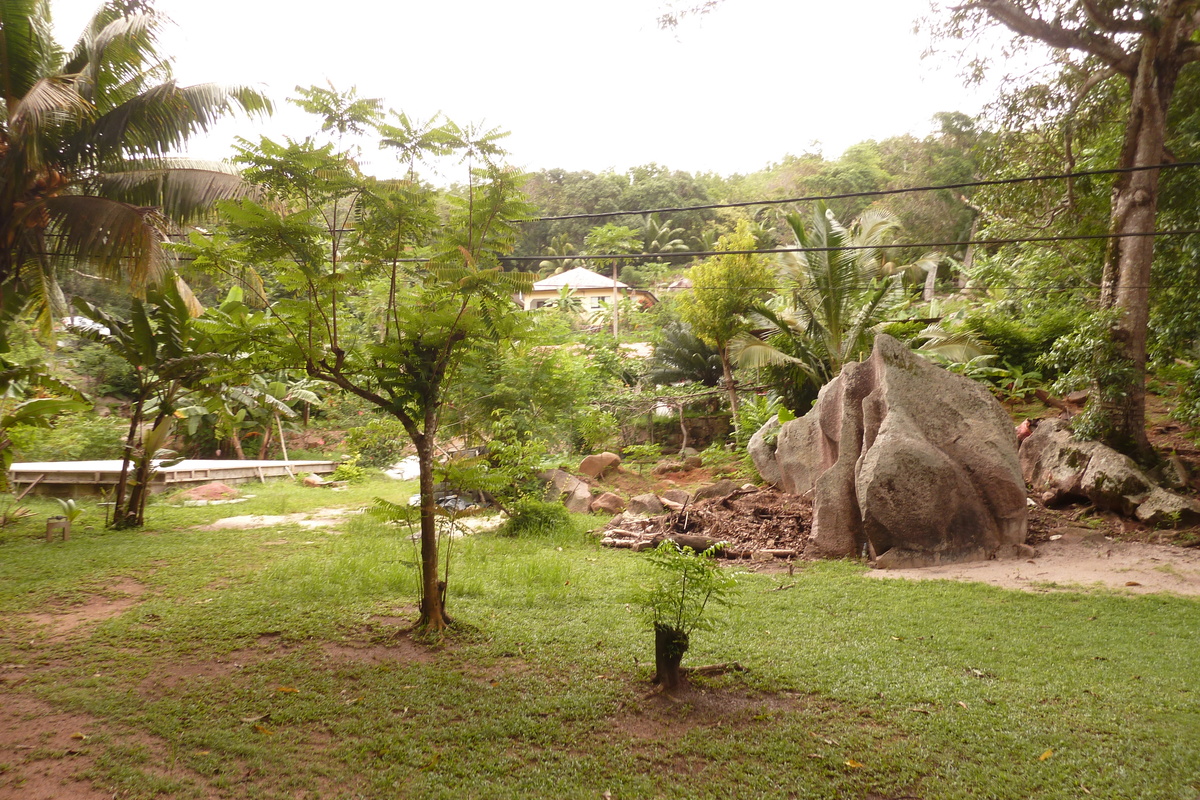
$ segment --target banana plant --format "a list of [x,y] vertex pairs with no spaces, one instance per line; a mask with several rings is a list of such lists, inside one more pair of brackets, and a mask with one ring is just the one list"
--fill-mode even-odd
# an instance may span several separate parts
[[[222,358],[219,354],[199,351],[195,348],[193,319],[203,311],[181,279],[172,275],[147,293],[146,299],[133,298],[129,319],[119,318],[79,298],[74,304],[82,316],[95,324],[72,326],[77,334],[103,345],[134,368],[137,384],[130,421],[122,456],[122,465],[114,495],[113,528],[140,527],[144,521],[144,511],[152,477],[158,467],[173,463],[165,449],[176,419],[175,413],[187,389],[200,383],[214,364]],[[147,432],[145,423],[148,418],[154,419]]]

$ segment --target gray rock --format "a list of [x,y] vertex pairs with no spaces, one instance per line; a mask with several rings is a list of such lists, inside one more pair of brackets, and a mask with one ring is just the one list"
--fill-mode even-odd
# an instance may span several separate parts
[[650,493],[635,496],[630,499],[628,506],[628,513],[641,516],[654,516],[664,513],[666,509],[664,507],[657,496]]
[[779,467],[776,458],[776,445],[779,435],[781,426],[776,415],[769,420],[751,438],[747,447],[747,451],[764,482],[777,488],[780,484],[781,478]]
[[669,489],[660,494],[661,499],[684,505],[690,502],[692,496],[687,492],[680,489]]
[[538,476],[547,482],[544,498],[547,502],[553,502],[561,500],[564,506],[572,513],[585,513],[589,511],[592,500],[590,487],[578,478],[562,470],[554,469],[542,473]]
[[581,481],[579,482],[563,495],[563,504],[570,513],[585,513],[589,512],[592,501],[592,496],[589,487]]
[[1087,500],[1098,507],[1134,517],[1147,524],[1161,525],[1200,514],[1200,504],[1159,487],[1133,460],[1100,443],[1074,440],[1067,422],[1056,420],[1043,420],[1021,446],[1020,458],[1023,477],[1046,505],[1072,500]]
[[701,487],[695,491],[693,498],[693,502],[698,502],[708,499],[717,499],[726,497],[738,490],[738,485],[730,480],[722,480],[712,484]]
[[1183,523],[1193,523],[1200,519],[1200,502],[1157,487],[1152,489],[1147,499],[1137,507],[1135,514],[1137,519],[1146,524],[1156,526],[1165,526]]
[[1026,496],[1017,455],[1016,435],[1009,416],[986,388],[934,366],[891,337],[879,335],[869,359],[845,365],[840,376],[821,389],[817,403],[808,414],[781,426],[774,454],[784,492],[801,495],[812,492],[814,511],[809,553],[827,557],[856,557],[865,549],[880,567],[916,566],[1014,556],[1025,539],[1027,522]]

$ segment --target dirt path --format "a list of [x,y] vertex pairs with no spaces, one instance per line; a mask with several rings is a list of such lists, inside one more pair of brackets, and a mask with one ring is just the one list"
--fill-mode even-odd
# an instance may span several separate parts
[[1166,592],[1187,596],[1200,596],[1200,551],[1172,546],[1116,541],[1099,534],[1083,537],[1066,537],[1037,545],[1037,556],[1033,559],[1010,559],[903,570],[875,570],[869,573],[871,578],[922,580],[946,579],[982,582],[1005,588],[1032,591],[1049,591],[1099,587],[1134,594]]

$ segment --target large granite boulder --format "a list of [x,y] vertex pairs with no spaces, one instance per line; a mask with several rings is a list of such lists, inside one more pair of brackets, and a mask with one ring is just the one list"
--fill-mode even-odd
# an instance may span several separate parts
[[598,454],[589,455],[582,460],[578,471],[582,474],[592,478],[602,478],[618,468],[621,462],[620,455],[609,452],[603,452]]
[[931,364],[891,337],[879,335],[869,359],[845,365],[839,377],[823,387],[812,411],[779,427],[773,454],[754,456],[761,474],[778,469],[780,489],[798,496],[811,493],[814,508],[810,552],[823,557],[857,556],[865,550],[879,567],[906,567],[1014,556],[1022,552],[1027,528],[1026,494],[1018,460],[1016,436],[1009,416],[985,387]]

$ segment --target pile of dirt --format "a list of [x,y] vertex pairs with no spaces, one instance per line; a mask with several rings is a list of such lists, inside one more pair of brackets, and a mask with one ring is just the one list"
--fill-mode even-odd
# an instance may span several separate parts
[[213,482],[211,483],[203,484],[184,490],[177,495],[177,499],[181,501],[195,501],[202,500],[207,501],[232,499],[240,496],[240,491],[222,482]]
[[811,520],[811,502],[770,488],[740,489],[724,498],[714,498],[689,504],[681,510],[641,520],[618,514],[605,530],[605,542],[613,546],[642,550],[654,546],[668,537],[683,545],[702,549],[711,543],[725,542],[724,557],[749,557],[758,551],[781,557],[801,557],[807,544]]

